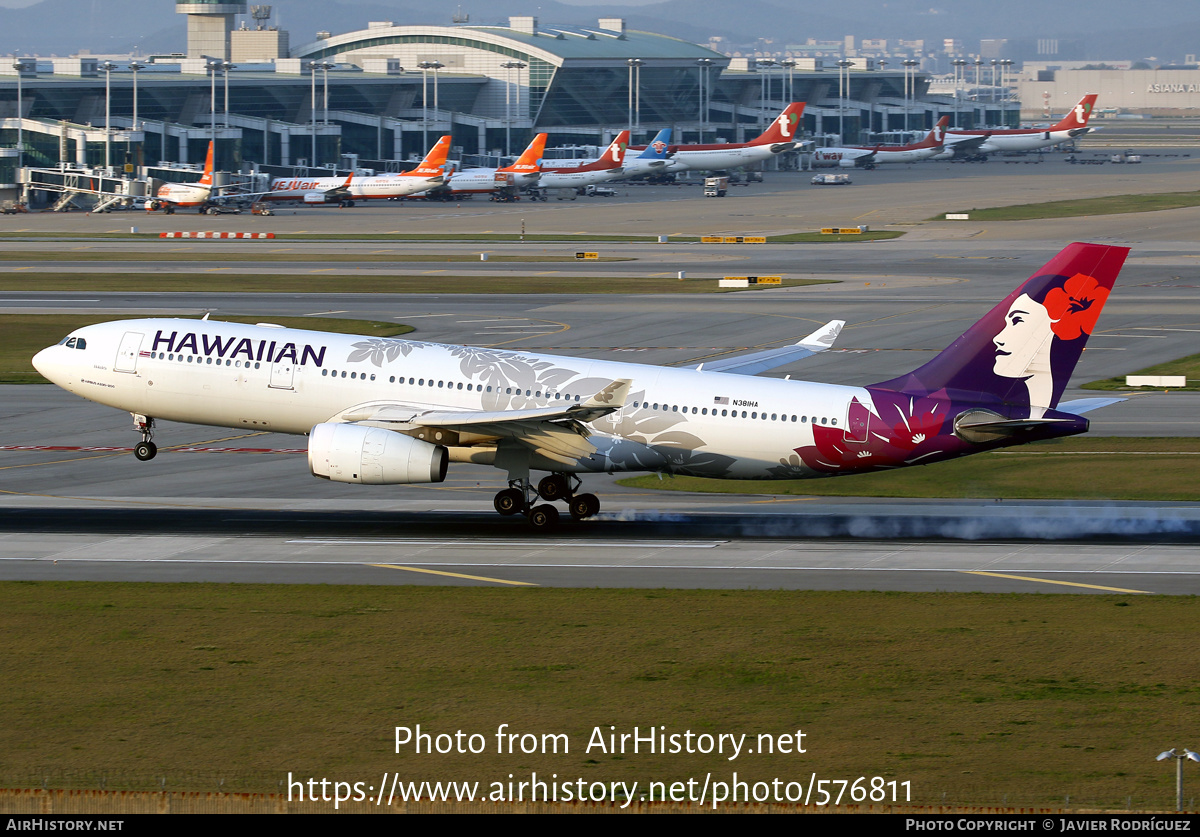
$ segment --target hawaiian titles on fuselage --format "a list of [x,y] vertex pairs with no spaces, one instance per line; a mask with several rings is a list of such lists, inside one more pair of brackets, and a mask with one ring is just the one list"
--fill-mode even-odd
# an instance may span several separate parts
[[263,361],[278,363],[288,360],[303,366],[310,363],[318,368],[322,367],[327,346],[316,348],[308,344],[303,344],[299,347],[293,341],[280,344],[276,341],[260,340],[255,341],[250,338],[224,337],[217,335],[187,333],[180,337],[178,331],[166,336],[160,329],[155,336],[151,351],[188,352],[199,355],[234,358],[240,356],[252,361]]

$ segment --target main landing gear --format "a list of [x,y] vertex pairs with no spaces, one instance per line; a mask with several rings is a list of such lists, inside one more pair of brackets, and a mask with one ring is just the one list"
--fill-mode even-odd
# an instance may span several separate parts
[[142,439],[133,449],[134,455],[139,461],[147,461],[153,459],[157,452],[157,447],[152,440],[154,422],[153,418],[137,414],[132,414],[135,426],[135,430],[141,433]]
[[[562,500],[566,502],[570,515],[576,520],[584,520],[597,514],[601,506],[597,497],[591,493],[575,494],[583,483],[575,475],[553,473],[543,478],[534,489],[528,479],[509,480],[509,488],[500,491],[494,498],[494,506],[497,512],[506,516],[524,512],[533,528],[540,530],[552,529],[559,521],[560,515],[558,509],[548,503]],[[549,502],[539,505],[533,505],[539,498]]]

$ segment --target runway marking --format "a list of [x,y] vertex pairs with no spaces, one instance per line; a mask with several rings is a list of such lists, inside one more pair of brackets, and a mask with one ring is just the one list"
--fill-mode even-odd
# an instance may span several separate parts
[[1128,589],[1072,582],[1051,580],[1039,578],[981,571],[963,571],[967,574],[987,576],[1013,580],[1017,580],[1100,590],[1112,592],[1143,594],[1154,594],[1149,591]]
[[[285,541],[286,545],[377,546],[463,547],[495,548],[500,547],[539,548],[550,546],[577,545],[581,541],[569,539],[525,541],[500,539],[486,540],[473,538],[453,539],[397,539],[301,538]],[[711,549],[726,545],[729,541],[663,542],[651,541],[598,541],[587,545],[594,548],[653,548],[658,549],[681,548]],[[508,564],[497,564],[494,566],[508,566]]]
[[473,580],[516,586],[540,586],[534,583],[509,580],[478,576],[397,565],[383,564],[374,564],[370,566],[402,570],[412,572],[429,574]]

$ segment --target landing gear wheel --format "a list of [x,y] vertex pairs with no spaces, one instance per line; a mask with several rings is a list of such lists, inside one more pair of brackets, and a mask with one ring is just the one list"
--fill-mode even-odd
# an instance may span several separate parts
[[509,488],[498,492],[494,499],[495,510],[501,515],[508,516],[524,511],[526,504],[523,492],[515,488]]
[[538,485],[538,495],[545,500],[553,502],[557,500],[564,499],[569,495],[569,487],[566,478],[560,474],[551,474],[540,481]]
[[144,441],[137,444],[134,448],[134,456],[140,461],[148,461],[154,458],[157,452],[157,446],[152,442],[148,441]]
[[575,520],[583,520],[591,517],[598,513],[600,506],[599,499],[593,494],[587,493],[572,497],[569,502],[569,509],[572,516]]
[[556,508],[547,504],[543,504],[532,509],[529,515],[529,522],[536,529],[540,531],[548,531],[556,527],[559,521],[559,514]]

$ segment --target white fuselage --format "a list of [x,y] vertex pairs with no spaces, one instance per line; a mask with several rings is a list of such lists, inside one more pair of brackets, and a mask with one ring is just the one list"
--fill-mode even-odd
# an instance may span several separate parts
[[447,181],[448,189],[453,193],[485,193],[510,188],[518,189],[538,185],[540,172],[520,173],[506,172],[493,168],[479,168],[455,172]]
[[733,148],[718,146],[710,148],[689,149],[685,146],[679,148],[671,159],[680,169],[701,170],[721,170],[742,167],[767,160],[779,154],[794,149],[796,144],[789,142],[767,143]]
[[1054,146],[1085,134],[1091,129],[1083,128],[1067,130],[1017,130],[957,132],[947,132],[945,139],[946,149],[952,150],[954,143],[974,139],[986,134],[986,139],[977,149],[977,153],[1014,152],[1035,150]]
[[[179,207],[186,207],[201,206],[209,201],[212,191],[211,186],[190,184],[172,183],[167,183],[162,185],[156,193],[155,198],[168,202]],[[151,208],[151,202],[147,202],[147,208]]]
[[537,184],[541,188],[583,188],[590,185],[596,185],[616,180],[624,176],[624,168],[616,166],[611,168],[594,170],[577,171],[567,170],[543,170]]
[[352,417],[385,407],[391,421],[408,421],[430,411],[515,411],[584,403],[615,380],[632,381],[625,407],[588,425],[595,452],[570,465],[553,467],[562,471],[665,471],[737,478],[771,478],[796,460],[795,449],[814,444],[813,425],[844,429],[851,399],[870,397],[860,388],[617,362],[199,320],[147,319],[98,324],[77,330],[69,340],[41,351],[33,363],[52,382],[89,400],[133,413],[165,420],[304,435],[317,424],[357,420]]
[[364,200],[400,197],[415,194],[434,188],[441,183],[442,177],[393,176],[352,177],[347,187],[345,177],[307,178],[279,178],[271,182],[271,192],[260,197],[265,200],[306,200],[313,201],[315,197],[331,193],[333,202],[344,199]]
[[901,150],[882,148],[878,149],[855,147],[829,147],[816,149],[813,153],[812,164],[817,167],[827,167],[832,166],[851,167],[862,164],[858,162],[870,157],[870,162],[876,164],[905,163],[930,159],[941,151],[940,147]]

